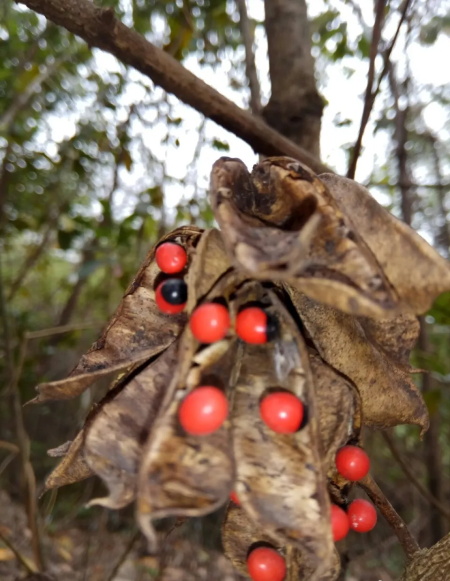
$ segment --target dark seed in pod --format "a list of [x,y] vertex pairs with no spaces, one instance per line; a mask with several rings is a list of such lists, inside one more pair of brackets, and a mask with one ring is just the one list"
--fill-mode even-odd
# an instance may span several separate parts
[[165,301],[172,305],[180,305],[186,303],[187,299],[187,284],[181,279],[177,279],[175,278],[164,281],[161,287],[161,295]]

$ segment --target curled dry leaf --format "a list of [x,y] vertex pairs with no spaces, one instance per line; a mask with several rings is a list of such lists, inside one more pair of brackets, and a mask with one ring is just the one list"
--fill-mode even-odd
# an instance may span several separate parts
[[236,356],[237,340],[226,340],[206,347],[195,357],[190,348],[195,342],[187,328],[183,340],[186,346],[185,361],[190,364],[193,360],[193,368],[186,373],[185,365],[178,368],[174,380],[169,388],[164,409],[154,424],[151,434],[143,450],[139,476],[137,512],[139,524],[151,542],[153,536],[152,519],[170,516],[198,516],[211,512],[223,504],[231,491],[234,478],[234,465],[231,451],[230,432],[228,422],[211,434],[198,436],[186,433],[180,425],[178,418],[178,409],[182,398],[198,385],[213,385],[220,388],[232,387],[233,360]]
[[55,488],[74,483],[85,479],[95,474],[85,460],[83,449],[83,445],[84,433],[81,431],[69,445],[65,444],[56,449],[47,451],[50,456],[63,456],[62,460],[58,465],[46,479],[43,492]]
[[407,225],[397,219],[375,201],[367,189],[352,180],[331,174],[323,174],[318,177],[326,185],[341,211],[347,216],[355,231],[359,234],[375,256],[386,277],[395,289],[402,304],[407,306],[408,310],[416,314],[422,314],[428,310],[437,296],[450,289],[450,265],[419,235]]
[[283,157],[267,159],[255,166],[251,175],[240,160],[222,158],[213,165],[211,181],[211,198],[216,217],[222,229],[225,240],[237,266],[246,270],[254,277],[286,280],[313,298],[352,314],[386,318],[397,307],[397,297],[371,251],[351,226],[346,216],[339,208],[327,188],[309,169],[293,159]]
[[110,391],[99,405],[99,409],[95,417],[85,428],[84,445],[84,456],[92,471],[103,479],[109,490],[109,497],[94,500],[91,504],[97,504],[111,508],[121,508],[134,500],[136,495],[137,479],[141,458],[142,448],[155,421],[178,361],[178,352],[179,342],[175,341],[171,346],[154,361],[150,363],[128,380],[126,384]]
[[[186,322],[186,312],[175,315],[168,315],[161,312],[156,305],[154,294],[156,283],[160,272],[154,260],[155,247],[146,257],[135,278],[128,288],[118,308],[101,336],[81,359],[68,377],[62,380],[37,385],[38,396],[32,402],[40,403],[45,401],[69,399],[78,396],[93,383],[100,378],[147,360],[161,352],[173,342]],[[192,226],[176,229],[162,238],[159,243],[170,240],[182,244],[191,258],[202,230]]]
[[[311,339],[322,358],[335,369],[350,379],[357,387],[361,395],[363,420],[365,425],[384,428],[406,423],[419,425],[424,431],[428,425],[428,413],[420,392],[411,379],[410,371],[406,363],[406,354],[409,350],[414,335],[418,329],[414,322],[407,316],[403,321],[405,333],[404,338],[399,340],[398,347],[387,354],[386,347],[391,344],[399,330],[394,331],[392,335],[386,334],[380,344],[379,330],[384,327],[382,323],[377,326],[367,325],[367,320],[356,318],[310,299],[294,288],[287,286],[287,290]],[[385,322],[384,329],[391,328],[389,322]]]
[[[76,482],[94,474],[101,476],[109,488],[110,496],[93,502],[112,508],[124,506],[134,499],[142,445],[146,439],[172,378],[178,362],[178,345],[174,345],[149,364],[139,361],[112,387],[105,397],[90,413],[83,428],[63,454],[63,459],[46,480],[45,490]],[[159,271],[154,261],[154,248],[149,254],[116,313],[121,312],[118,318],[117,329],[108,334],[113,322],[96,345],[108,338],[105,349],[91,351],[82,358],[84,369],[88,369],[89,357],[105,358],[113,353],[112,346],[117,339],[117,350],[122,345],[122,358],[132,349],[118,340],[126,328],[128,334],[137,325],[140,312],[143,328],[151,329],[150,338],[153,343],[161,332],[162,321],[167,321],[168,326],[161,338],[171,337],[176,328],[181,329],[187,318],[185,313],[169,317],[161,313],[154,303],[154,288],[158,279]],[[186,277],[190,284],[189,304],[195,304],[195,297],[207,292],[230,265],[227,259],[219,233],[213,229],[200,234],[200,230],[181,228],[162,238],[159,242],[174,240],[183,245],[188,252],[190,263]],[[79,387],[85,388],[103,374],[92,369],[89,374],[82,374],[50,384],[65,393],[72,393]],[[148,360],[153,353],[145,350],[138,357],[145,356]],[[135,353],[131,351],[130,359],[123,359],[122,365],[132,361]],[[110,366],[105,371],[117,370],[117,366]],[[131,292],[133,285],[138,289],[135,293]],[[148,312],[143,310],[147,304]]]

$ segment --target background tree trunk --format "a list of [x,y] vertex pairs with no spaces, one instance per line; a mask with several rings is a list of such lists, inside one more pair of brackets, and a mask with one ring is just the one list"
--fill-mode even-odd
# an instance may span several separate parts
[[268,52],[272,93],[268,104],[263,111],[263,116],[268,124],[318,158],[320,158],[320,135],[321,119],[324,103],[317,90],[314,72],[314,60],[311,54],[311,40],[305,0],[265,0],[265,25],[268,42]]

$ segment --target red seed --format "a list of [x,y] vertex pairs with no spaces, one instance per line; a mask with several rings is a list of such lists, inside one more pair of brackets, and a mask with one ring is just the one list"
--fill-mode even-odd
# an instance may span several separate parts
[[252,581],[283,581],[286,574],[286,566],[285,559],[274,549],[267,547],[258,547],[251,551],[251,552],[247,559],[247,568]]
[[351,529],[362,534],[368,532],[374,528],[377,522],[377,515],[376,510],[373,504],[363,499],[356,499],[348,506],[348,516]]
[[232,491],[230,495],[230,500],[235,504],[239,506],[240,505],[240,501],[235,491]]
[[195,338],[202,343],[212,343],[221,340],[227,334],[230,324],[230,318],[227,308],[221,304],[217,303],[204,303],[194,310],[190,319],[190,328]]
[[348,533],[350,528],[350,524],[349,519],[347,513],[343,509],[333,503],[331,506],[331,523],[333,538],[335,542],[339,541],[346,537]]
[[182,271],[186,265],[187,261],[187,255],[184,248],[178,244],[173,242],[164,242],[157,247],[155,254],[155,259],[157,264],[161,271],[167,274],[174,274]]
[[287,392],[280,391],[271,393],[264,397],[260,404],[260,413],[261,417],[268,427],[278,433],[292,433],[297,431],[300,427],[302,423],[304,415],[304,407],[302,402],[294,394]]
[[248,343],[257,344],[265,343],[268,341],[267,332],[268,317],[264,310],[258,307],[248,307],[239,312],[236,319],[236,332],[240,339]]
[[362,449],[356,446],[348,445],[340,449],[337,453],[335,462],[338,472],[345,478],[351,481],[358,481],[366,476],[370,469],[370,460],[366,452]]
[[213,386],[201,386],[196,388],[185,397],[181,404],[178,412],[180,424],[187,433],[194,435],[206,435],[212,433],[221,427],[228,415],[228,401],[223,391]]

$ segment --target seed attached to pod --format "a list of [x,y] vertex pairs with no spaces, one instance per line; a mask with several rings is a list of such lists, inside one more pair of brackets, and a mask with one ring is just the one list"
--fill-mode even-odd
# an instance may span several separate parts
[[349,531],[350,527],[349,517],[345,511],[340,507],[332,503],[331,508],[331,525],[333,537],[334,541],[336,542],[346,537]]
[[176,314],[182,312],[185,307],[187,299],[187,284],[181,279],[174,278],[172,279],[168,279],[162,282],[157,288],[155,292],[155,300],[157,305],[161,311],[167,314]]
[[362,534],[368,532],[374,528],[377,522],[377,515],[376,510],[373,504],[363,499],[356,499],[348,506],[348,516],[351,529]]
[[230,318],[227,308],[221,304],[217,303],[204,303],[194,310],[190,319],[190,327],[194,336],[199,342],[209,344],[223,339],[227,333],[230,325]]
[[265,343],[273,339],[276,334],[276,321],[261,308],[257,307],[247,307],[238,313],[236,320],[236,332],[240,339],[248,343],[255,344],[260,344]]
[[370,469],[370,460],[366,452],[362,449],[356,446],[351,445],[347,445],[338,450],[335,461],[338,472],[345,478],[351,481],[358,481],[366,476]]
[[251,551],[247,559],[247,568],[252,581],[283,581],[286,575],[286,563],[284,558],[276,550],[269,547],[258,547]]
[[232,491],[230,495],[230,500],[235,504],[239,506],[240,505],[240,501],[235,491]]
[[172,274],[181,272],[187,264],[187,255],[185,249],[175,242],[164,242],[157,247],[155,254],[155,259],[157,264],[161,271],[167,274]]
[[205,435],[213,433],[220,428],[226,419],[228,414],[228,401],[223,391],[213,386],[201,386],[196,388],[185,397],[180,406],[178,414],[180,423],[184,430],[188,433],[194,435]]
[[260,404],[260,414],[263,421],[269,428],[278,433],[294,433],[299,429],[302,423],[304,415],[304,406],[300,399],[290,392],[278,391],[270,393],[264,397]]

